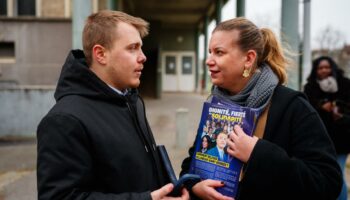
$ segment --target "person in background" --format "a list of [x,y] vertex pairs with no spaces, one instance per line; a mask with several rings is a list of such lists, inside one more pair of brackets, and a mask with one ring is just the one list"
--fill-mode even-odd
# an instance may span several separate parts
[[349,117],[350,99],[350,80],[343,75],[343,71],[339,69],[337,65],[331,57],[325,56],[321,56],[313,61],[312,69],[304,89],[305,93],[309,99],[312,106],[316,109],[325,125],[330,136],[333,141],[337,154],[337,160],[343,172],[343,187],[338,200],[347,200],[347,186],[345,178],[345,168],[347,156],[350,151],[350,121]]
[[[286,69],[288,62],[278,41],[273,32],[267,28],[259,28],[246,18],[240,17],[219,23],[212,33],[209,45],[209,55],[206,62],[209,69],[213,86],[211,94],[226,101],[230,101],[241,106],[258,109],[262,112],[257,122],[253,137],[247,136],[239,125],[234,125],[233,130],[227,141],[227,151],[229,155],[238,159],[244,163],[243,177],[239,183],[236,200],[253,200],[257,199],[276,200],[308,200],[312,199],[323,200],[334,200],[339,194],[342,182],[341,171],[337,162],[334,148],[325,128],[318,114],[308,102],[304,94],[283,86],[286,82]],[[215,188],[225,186],[221,181],[206,179],[194,185],[190,190],[193,196],[203,199],[232,199],[217,192]],[[183,161],[181,175],[188,173],[194,149],[193,146],[189,151],[190,156]]]
[[148,23],[142,19],[134,17],[118,11],[100,11],[89,16],[86,22],[83,32],[83,50],[71,50],[63,66],[55,93],[56,104],[42,120],[38,126],[37,133],[37,176],[38,200],[82,199],[87,200],[113,200],[126,199],[130,200],[189,199],[189,194],[184,188],[180,197],[175,198],[166,196],[172,191],[173,185],[168,184],[163,172],[159,154],[156,149],[156,144],[146,118],[143,102],[136,89],[139,85],[144,62],[146,58],[142,50],[142,38],[148,34]]

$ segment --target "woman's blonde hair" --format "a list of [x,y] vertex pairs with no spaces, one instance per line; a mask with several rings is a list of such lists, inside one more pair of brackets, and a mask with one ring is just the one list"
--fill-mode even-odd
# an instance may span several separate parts
[[280,85],[286,83],[287,79],[286,66],[290,63],[288,59],[284,56],[283,50],[274,33],[270,29],[266,28],[259,29],[256,25],[249,20],[243,17],[236,18],[219,23],[213,31],[213,33],[217,31],[230,31],[235,30],[239,31],[239,39],[237,42],[238,45],[243,52],[247,52],[249,50],[255,50],[257,54],[257,57],[255,65],[258,67],[263,63],[267,63],[278,77]]

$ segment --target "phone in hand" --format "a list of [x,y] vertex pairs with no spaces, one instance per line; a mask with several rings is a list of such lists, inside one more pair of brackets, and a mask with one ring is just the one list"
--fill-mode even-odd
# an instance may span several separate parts
[[169,195],[174,197],[181,196],[181,192],[182,188],[186,187],[187,188],[191,187],[197,183],[201,181],[201,179],[199,175],[193,174],[186,174],[181,177],[177,179],[166,150],[164,145],[158,145],[157,148],[161,158],[162,162],[167,174],[170,181],[174,186],[173,190]]

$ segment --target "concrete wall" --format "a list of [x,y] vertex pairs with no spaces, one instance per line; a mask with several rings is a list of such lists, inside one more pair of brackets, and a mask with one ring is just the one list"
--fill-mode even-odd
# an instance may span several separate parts
[[43,0],[45,1],[41,1],[41,7],[42,5],[41,13],[42,11],[41,16],[46,17],[64,17],[65,15],[65,1],[49,0]]
[[4,89],[0,90],[0,137],[7,136],[22,136],[31,137],[36,135],[36,129],[38,124],[42,118],[51,108],[55,102],[53,96],[54,92],[53,88],[20,88],[16,89]]
[[159,34],[161,46],[163,51],[195,51],[195,29],[190,28],[176,29],[168,28],[164,28],[160,34],[160,36]]
[[0,41],[10,42],[14,42],[15,50],[15,63],[0,63],[0,70],[2,74],[0,77],[0,82],[12,81],[15,80],[21,85],[56,85],[61,67],[65,60],[65,58],[71,48],[72,40],[71,23],[71,19],[35,19],[37,18],[9,19],[4,18],[0,20]]

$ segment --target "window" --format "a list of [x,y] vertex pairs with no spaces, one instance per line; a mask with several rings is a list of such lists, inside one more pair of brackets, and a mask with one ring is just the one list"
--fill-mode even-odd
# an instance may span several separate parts
[[192,73],[192,57],[190,56],[182,56],[182,74],[184,74],[191,75]]
[[0,16],[1,16],[5,15],[6,17],[7,13],[7,0],[0,0]]
[[172,75],[176,75],[176,57],[174,56],[166,56],[165,60],[166,64],[165,73],[168,74]]
[[14,42],[0,42],[0,63],[11,63],[15,62],[15,46]]
[[18,16],[25,15],[30,16],[34,16],[36,15],[36,11],[35,9],[36,5],[36,1],[34,0],[17,0],[18,6]]

